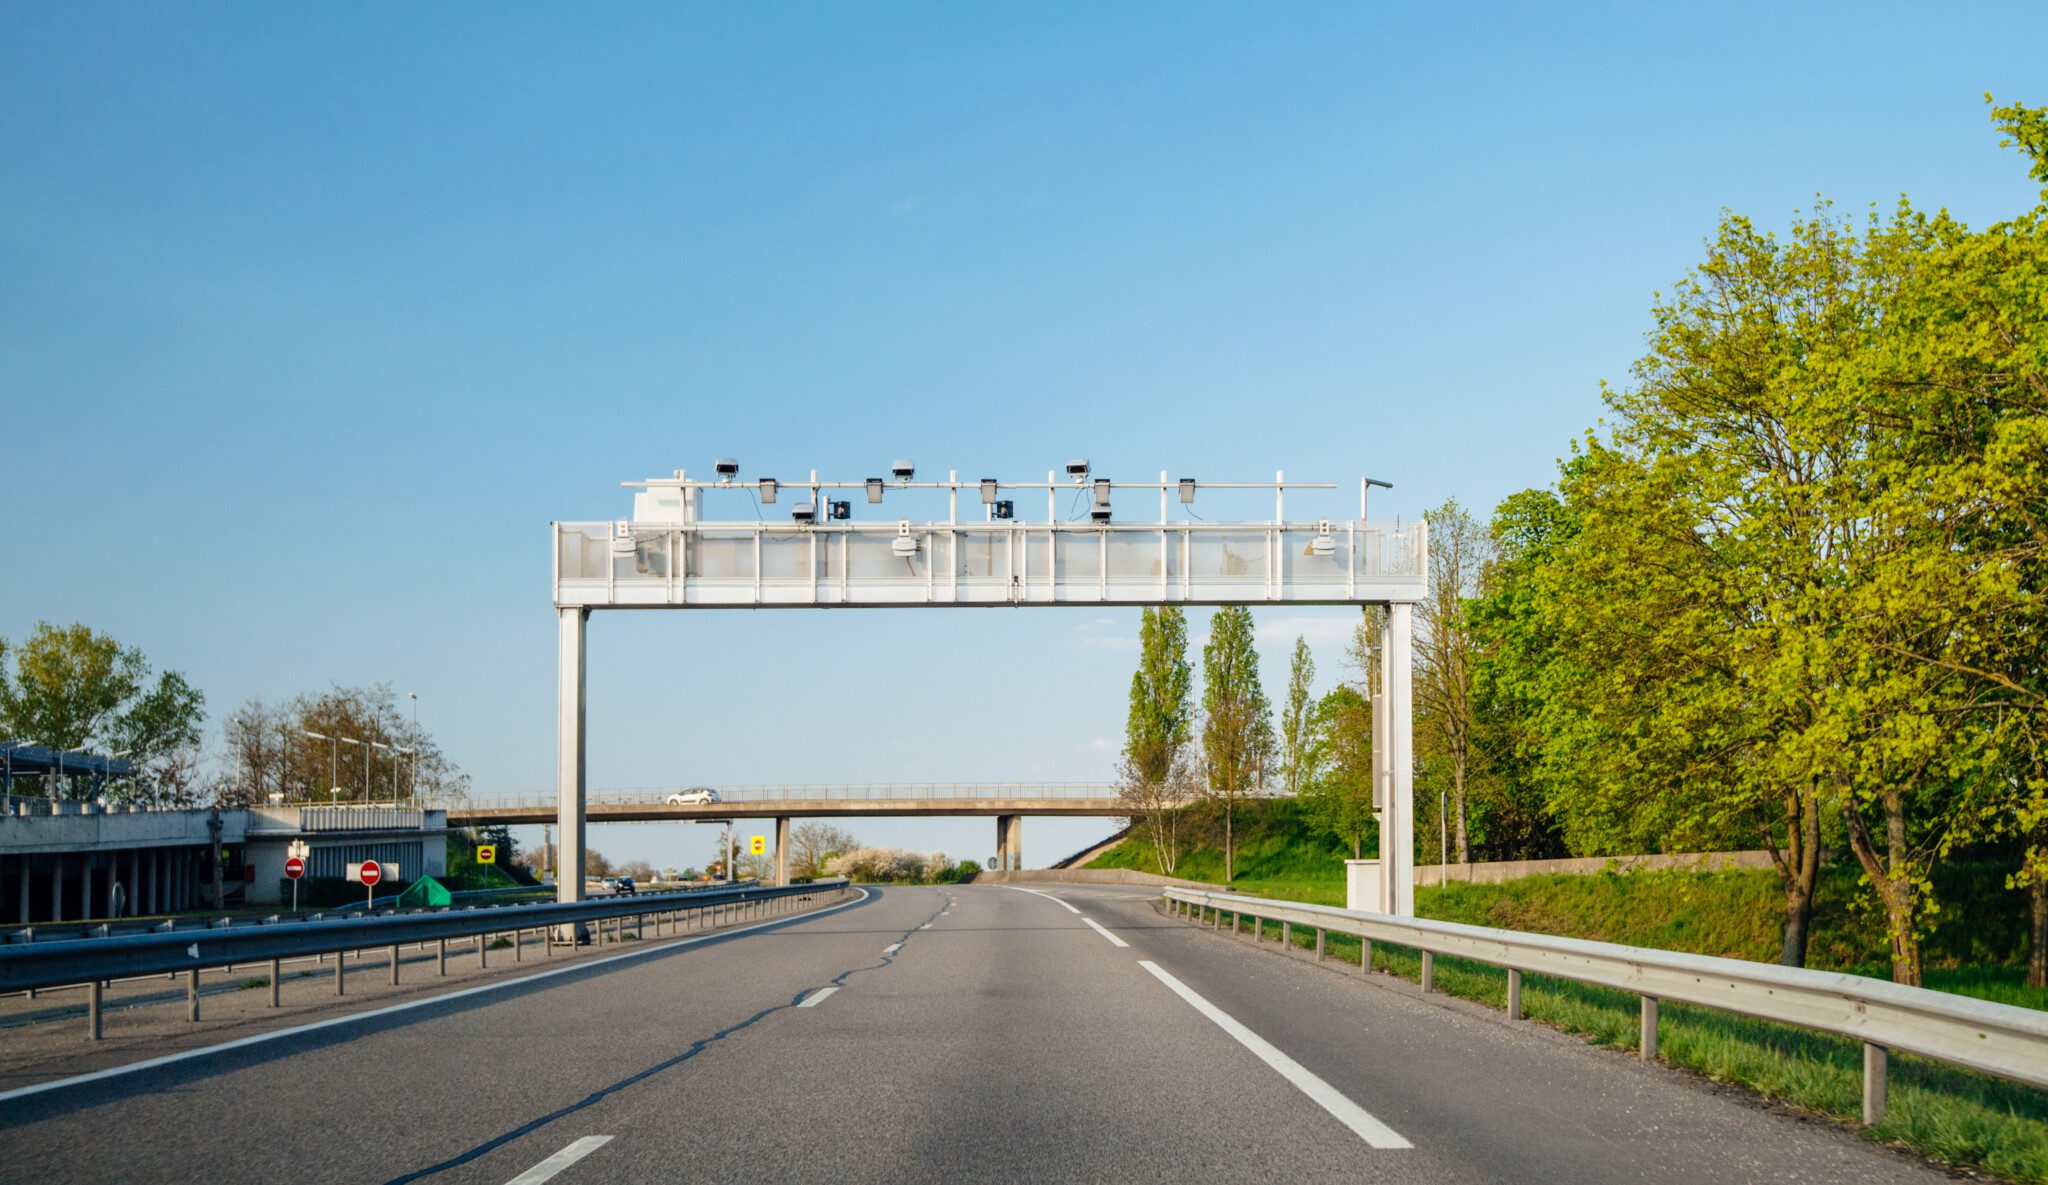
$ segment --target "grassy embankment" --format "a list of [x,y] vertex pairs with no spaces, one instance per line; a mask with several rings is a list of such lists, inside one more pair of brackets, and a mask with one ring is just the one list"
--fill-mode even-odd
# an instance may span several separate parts
[[[1416,911],[1423,917],[1769,962],[1777,957],[1780,898],[1772,872],[1738,871],[1536,876],[1496,885],[1419,886]],[[2048,1185],[2048,1093],[1897,1054],[1893,1057],[1888,1116],[1865,1134],[1957,1166]],[[1860,1117],[1861,1047],[1853,1041],[1681,1004],[1666,1004],[1660,1013],[1659,1059],[1847,1124]],[[2034,1008],[2048,1008],[2048,991],[2023,987],[2024,898],[2004,888],[2002,868],[1964,865],[1938,881],[1944,920],[1927,946],[1928,987]],[[1250,895],[1342,905],[1346,849],[1310,832],[1289,800],[1254,804],[1239,817],[1236,890]],[[1819,892],[1809,966],[1887,978],[1882,925],[1860,902],[1854,868],[1830,867]],[[1637,1048],[1637,1003],[1633,995],[1533,975],[1525,977],[1524,1008],[1529,1018],[1620,1050]],[[1442,957],[1433,977],[1439,991],[1505,1008],[1505,972]],[[1174,875],[1222,883],[1221,849],[1204,843],[1183,854]],[[1148,844],[1128,840],[1089,866],[1159,871]],[[1416,981],[1421,961],[1415,951],[1375,945],[1373,968]],[[1359,943],[1332,935],[1333,956],[1358,963]]]

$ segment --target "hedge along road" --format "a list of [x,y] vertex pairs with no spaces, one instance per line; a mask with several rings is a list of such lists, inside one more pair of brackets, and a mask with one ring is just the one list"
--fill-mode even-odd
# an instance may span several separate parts
[[320,1181],[591,1182],[757,1179],[932,1181],[984,1178],[1377,1181],[1939,1181],[1947,1178],[1826,1126],[1800,1123],[1698,1086],[1677,1074],[1484,1016],[1166,919],[1135,892],[1039,885],[1037,893],[999,886],[886,888],[835,912],[160,1067],[10,1100],[0,1124],[0,1178],[29,1181],[166,1179],[204,1170],[222,1179]]

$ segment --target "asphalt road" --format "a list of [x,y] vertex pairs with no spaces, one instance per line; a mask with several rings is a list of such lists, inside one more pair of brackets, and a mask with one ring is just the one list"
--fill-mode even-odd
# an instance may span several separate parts
[[1798,1121],[1664,1069],[1392,983],[1168,919],[1138,892],[1107,887],[883,888],[844,908],[685,946],[657,948],[539,980],[0,1101],[0,1181],[583,1183],[715,1181],[866,1181],[1907,1182],[1948,1178],[1823,1124]]

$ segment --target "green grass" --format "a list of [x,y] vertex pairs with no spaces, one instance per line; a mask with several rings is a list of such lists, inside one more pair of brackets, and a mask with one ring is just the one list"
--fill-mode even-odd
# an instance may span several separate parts
[[[1538,876],[1494,885],[1452,884],[1417,888],[1417,914],[1438,919],[1762,961],[1776,960],[1780,898],[1771,872],[1742,870],[1707,873],[1653,872]],[[1863,1134],[1960,1168],[2048,1185],[2048,1092],[1904,1055],[1892,1056],[1887,1117]],[[1670,1002],[1660,1009],[1659,1060],[1832,1120],[1860,1124],[1862,1047],[1856,1041]],[[1926,948],[1925,986],[2003,1003],[2048,1009],[2048,991],[2024,987],[2023,900],[2002,888],[2003,871],[1993,866],[1961,865],[1938,880],[1947,922]],[[1290,801],[1268,803],[1240,823],[1235,891],[1254,896],[1342,905],[1344,851],[1308,835]],[[1524,978],[1523,1007],[1528,1018],[1615,1049],[1635,1051],[1639,1040],[1639,1000],[1631,994],[1532,975]],[[1888,978],[1882,931],[1858,904],[1854,870],[1831,868],[1818,893],[1809,961],[1812,966]],[[1505,1009],[1506,972],[1461,960],[1437,958],[1433,975],[1435,990]],[[1373,969],[1419,981],[1420,953],[1382,943],[1373,948]],[[1207,846],[1186,853],[1174,875],[1222,883],[1222,854]],[[1128,841],[1089,866],[1158,870],[1148,847]],[[1354,937],[1330,935],[1329,955],[1357,965],[1361,944]],[[1313,932],[1297,932],[1295,944],[1312,948]],[[1277,923],[1262,927],[1268,941],[1280,937]]]

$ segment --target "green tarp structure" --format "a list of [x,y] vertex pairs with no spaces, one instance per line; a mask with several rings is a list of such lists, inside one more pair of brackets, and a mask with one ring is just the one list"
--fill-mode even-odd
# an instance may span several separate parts
[[453,904],[453,894],[435,878],[422,876],[397,897],[396,905],[400,907],[445,907]]

